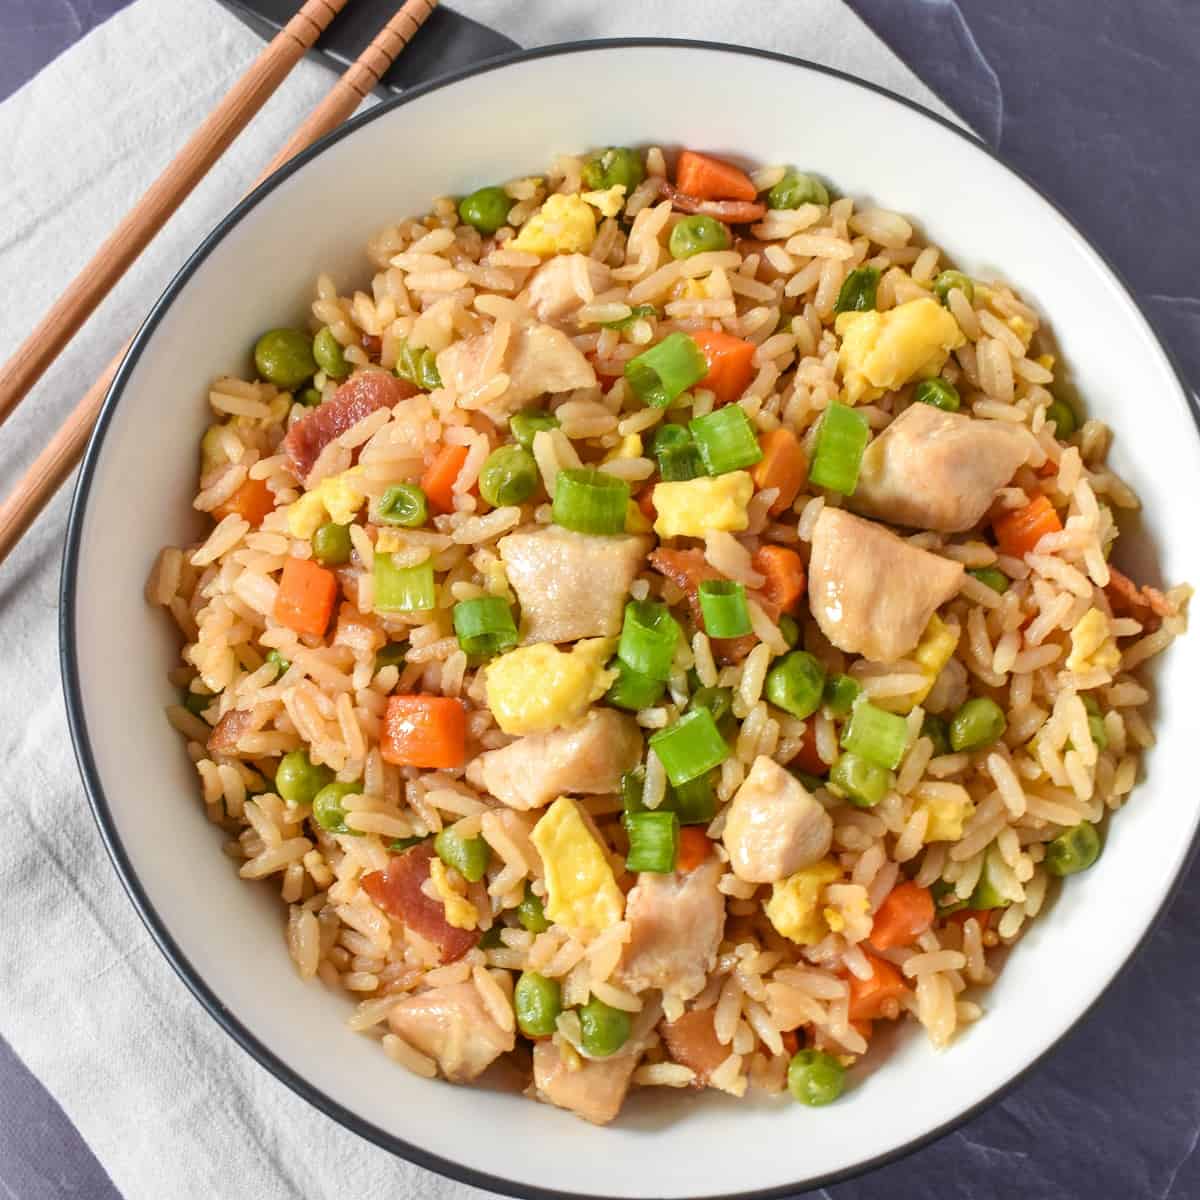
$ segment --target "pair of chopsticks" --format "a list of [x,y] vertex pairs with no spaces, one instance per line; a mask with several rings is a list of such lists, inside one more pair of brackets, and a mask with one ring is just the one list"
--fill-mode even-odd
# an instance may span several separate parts
[[[307,0],[288,23],[263,50],[114,231],[0,371],[0,422],[7,418],[158,231],[344,7],[348,0]],[[126,343],[82,398],[0,507],[0,563],[4,559],[80,460],[116,372],[130,344]],[[275,156],[255,186],[305,148],[349,118],[432,13],[439,0],[406,0]]]

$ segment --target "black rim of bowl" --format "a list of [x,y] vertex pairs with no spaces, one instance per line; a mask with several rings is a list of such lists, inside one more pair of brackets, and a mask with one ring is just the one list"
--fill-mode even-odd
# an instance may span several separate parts
[[[147,895],[126,852],[105,795],[93,755],[81,697],[75,627],[76,583],[84,513],[107,430],[128,380],[154,330],[181,289],[219,241],[274,188],[333,143],[412,100],[471,77],[535,59],[585,52],[648,47],[710,50],[775,61],[847,82],[920,114],[990,156],[1040,197],[1100,259],[1142,317],[1175,375],[1199,430],[1200,407],[1167,345],[1119,272],[1045,192],[972,133],[912,100],[838,70],[789,55],[747,47],[684,39],[620,38],[551,45],[492,58],[391,98],[355,117],[300,154],[230,211],[186,261],[149,312],[114,378],[83,461],[71,504],[60,588],[60,658],[68,720],[77,761],[100,834],[127,894],[157,945],[186,986],[227,1034],[282,1083],[340,1125],[406,1160],[472,1186],[540,1200],[569,1196],[584,1200],[605,1200],[597,1193],[553,1191],[473,1169],[431,1153],[377,1127],[320,1091],[264,1046],[219,999],[178,946]],[[1010,1079],[962,1113],[908,1143],[837,1172],[783,1186],[728,1194],[708,1200],[772,1200],[849,1179],[904,1157],[946,1135],[1010,1092],[1084,1021],[1130,965],[1169,906],[1197,851],[1198,833],[1165,898],[1135,946],[1098,995],[1055,1041]]]

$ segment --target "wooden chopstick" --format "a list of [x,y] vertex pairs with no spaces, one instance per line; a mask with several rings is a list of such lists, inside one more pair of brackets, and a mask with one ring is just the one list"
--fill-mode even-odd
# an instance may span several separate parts
[[307,0],[287,24],[264,49],[100,247],[26,339],[0,369],[0,423],[6,419],[133,262],[341,10],[348,0]]
[[[0,564],[81,459],[111,383],[131,343],[126,343],[94,382],[0,507]],[[323,102],[310,114],[271,163],[263,179],[312,142],[350,116],[435,8],[439,0],[408,0],[344,74]]]

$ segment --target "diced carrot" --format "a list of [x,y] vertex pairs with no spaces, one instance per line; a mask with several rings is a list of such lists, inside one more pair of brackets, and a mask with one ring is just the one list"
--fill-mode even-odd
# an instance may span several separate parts
[[798,1052],[800,1045],[799,1038],[795,1030],[786,1030],[780,1034],[785,1051],[789,1056],[794,1055]]
[[289,557],[285,562],[280,580],[273,613],[275,620],[298,633],[319,636],[323,635],[328,627],[338,589],[337,577],[333,572],[309,560]]
[[1002,553],[1012,557],[1019,558],[1032,551],[1044,535],[1062,531],[1063,527],[1058,515],[1047,496],[1040,495],[1023,507],[1005,513],[992,521],[999,548]]
[[933,925],[935,911],[934,902],[929,890],[910,880],[896,886],[883,901],[876,913],[870,937],[871,944],[880,951],[910,945]]
[[752,558],[752,567],[766,578],[761,593],[782,612],[794,613],[806,588],[806,575],[803,562],[797,552],[789,548],[772,544],[760,546]]
[[421,477],[420,485],[427,497],[430,506],[436,513],[447,513],[453,511],[453,486],[469,453],[466,446],[448,445],[441,449]]
[[808,463],[803,449],[793,433],[782,427],[763,435],[759,443],[764,456],[750,471],[755,486],[759,491],[775,487],[779,493],[768,509],[770,515],[777,515],[790,508],[808,475]]
[[815,729],[815,722],[810,720],[805,722],[803,738],[800,748],[792,760],[790,765],[796,767],[810,775],[825,776],[831,767],[821,759],[817,751]]
[[272,512],[275,506],[274,496],[264,480],[249,477],[228,499],[214,509],[211,514],[215,520],[219,521],[231,514],[236,514],[244,518],[254,527],[258,527],[264,518]]
[[866,955],[872,970],[871,978],[864,980],[851,973],[847,977],[849,988],[849,1017],[851,1021],[879,1019],[888,1016],[884,1009],[890,1010],[893,1002],[898,1002],[908,991],[900,972],[889,962],[871,955]]
[[873,1022],[869,1020],[853,1020],[849,1022],[852,1028],[862,1036],[865,1040],[869,1042],[873,1033]]
[[462,766],[466,759],[466,710],[458,699],[425,695],[393,695],[388,699],[380,742],[380,751],[384,760],[394,765],[439,769],[452,769]]
[[1039,478],[1048,478],[1056,474],[1059,468],[1057,463],[1052,459],[1047,457],[1046,461],[1034,471]]
[[738,168],[728,163],[694,151],[686,150],[679,155],[676,174],[676,185],[681,192],[702,199],[755,201],[757,191],[750,177]]
[[676,869],[679,873],[687,873],[695,869],[709,858],[712,848],[712,843],[700,826],[683,826],[680,830]]
[[703,353],[708,363],[708,373],[696,386],[710,390],[715,393],[717,404],[724,404],[736,401],[745,391],[754,377],[753,357],[756,348],[753,344],[718,330],[696,330],[690,334]]
[[951,914],[946,918],[947,922],[956,924],[960,926],[964,925],[967,920],[973,918],[978,921],[981,932],[986,932],[989,928],[992,915],[995,910],[988,909],[984,910],[961,909]]
[[637,498],[637,506],[645,518],[652,523],[657,520],[657,511],[653,499],[653,484],[644,488]]

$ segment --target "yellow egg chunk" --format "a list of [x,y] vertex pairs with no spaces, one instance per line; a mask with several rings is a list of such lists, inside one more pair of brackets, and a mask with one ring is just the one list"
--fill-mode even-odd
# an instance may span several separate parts
[[561,796],[546,811],[532,831],[531,838],[539,852],[544,866],[546,891],[545,914],[550,921],[572,928],[606,929],[623,918],[624,896],[616,882],[605,851],[596,839],[577,801]]
[[753,480],[747,471],[734,471],[715,477],[702,476],[691,480],[658,483],[653,490],[653,501],[657,515],[654,528],[659,537],[703,537],[712,532],[740,532],[748,527],[747,507],[754,490]]
[[601,213],[605,217],[614,217],[618,215],[624,203],[626,190],[624,185],[618,184],[603,190],[583,192],[581,198]]
[[958,797],[950,796],[934,800],[927,800],[916,806],[929,814],[924,839],[925,843],[959,840],[962,836],[965,822],[974,814],[975,804],[965,794]]
[[922,675],[928,680],[919,690],[903,695],[879,698],[875,702],[878,706],[893,712],[905,715],[927,698],[938,676],[952,657],[961,636],[961,628],[947,625],[935,613],[931,618],[917,646],[908,657],[919,665]]
[[300,538],[311,538],[318,528],[328,520],[343,525],[351,524],[367,498],[356,478],[362,474],[362,467],[356,467],[325,479],[313,490],[305,494],[288,507],[288,529],[292,536]]
[[473,930],[478,926],[478,912],[474,905],[453,887],[445,865],[439,858],[434,857],[430,861],[430,876],[434,889],[444,905],[446,923],[458,929]]
[[780,935],[800,945],[813,945],[822,940],[830,930],[819,904],[821,893],[827,885],[839,879],[842,873],[838,865],[830,859],[826,858],[772,885],[772,896],[764,902],[764,912]]
[[616,646],[616,638],[596,638],[578,641],[570,651],[563,651],[549,643],[539,643],[513,650],[496,658],[486,669],[487,703],[504,733],[519,735],[543,733],[578,722],[586,714],[588,706],[600,698],[616,677],[617,672],[603,668]]
[[951,351],[963,345],[966,340],[952,314],[933,299],[925,297],[902,304],[885,312],[844,312],[836,318],[835,328],[842,341],[838,359],[849,404],[877,399],[886,391],[897,389],[911,380],[937,376]]
[[1121,665],[1121,653],[1112,637],[1108,618],[1098,609],[1093,607],[1086,612],[1071,632],[1072,649],[1066,661],[1066,669],[1073,673],[1082,674],[1097,668],[1113,672]]
[[593,208],[578,195],[553,194],[523,225],[515,238],[508,243],[509,248],[527,251],[545,256],[561,253],[585,253],[590,250],[596,235],[596,218]]
[[294,538],[310,539],[316,531],[328,518],[319,492],[314,491],[304,494],[287,508],[287,523],[288,531]]

